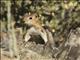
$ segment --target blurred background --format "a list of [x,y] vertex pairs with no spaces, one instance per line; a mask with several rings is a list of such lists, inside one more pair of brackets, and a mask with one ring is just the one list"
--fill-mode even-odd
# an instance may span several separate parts
[[[24,37],[24,35],[26,32],[25,24],[23,23],[22,18],[24,15],[24,14],[28,13],[26,14],[31,13],[37,13],[39,19],[43,24],[47,25],[53,30],[54,30],[53,34],[56,41],[60,41],[55,43],[58,44],[58,45],[66,40],[70,31],[76,29],[78,27],[80,27],[80,0],[0,0],[0,40],[1,38],[0,43],[0,47],[1,45],[0,49],[7,47],[6,49],[8,49],[6,50],[10,49],[11,53],[12,56],[13,54],[17,56],[20,57],[19,54],[22,54],[18,52],[18,53],[15,51],[18,51],[18,49],[21,51],[19,52],[23,51],[21,50],[20,49],[24,48],[23,49],[26,50],[24,49],[25,47],[21,44],[25,43],[24,44],[26,43],[22,42]],[[16,46],[18,44],[19,49],[17,46]],[[10,47],[14,47],[13,49]],[[24,54],[22,57],[23,59]],[[10,41],[10,42],[7,41],[11,40]],[[19,46],[23,46],[21,47],[19,47]],[[19,43],[16,42],[18,41]],[[15,54],[13,53],[15,52]],[[2,60],[4,60],[3,58]],[[23,60],[25,60],[24,58]],[[9,43],[6,43],[7,42]]]

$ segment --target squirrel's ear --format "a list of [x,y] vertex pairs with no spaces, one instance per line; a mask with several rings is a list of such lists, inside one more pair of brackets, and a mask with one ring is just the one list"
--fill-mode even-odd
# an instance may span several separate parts
[[29,14],[30,15],[31,15],[30,11]]

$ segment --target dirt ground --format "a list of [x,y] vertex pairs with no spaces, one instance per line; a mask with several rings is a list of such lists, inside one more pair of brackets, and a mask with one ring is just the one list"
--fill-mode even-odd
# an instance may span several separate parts
[[37,43],[34,41],[23,42],[25,41],[23,40],[21,35],[19,34],[17,35],[16,33],[17,43],[18,53],[19,53],[17,58],[15,54],[14,53],[12,57],[9,55],[11,54],[9,50],[9,43],[10,45],[9,40],[9,36],[7,32],[1,32],[0,36],[1,34],[0,38],[1,38],[0,44],[1,56],[1,60],[57,60],[55,59],[60,60],[79,60],[80,58],[80,28],[76,28],[78,29],[73,30],[68,34],[67,41],[65,41],[60,47],[56,47],[58,48],[58,50],[54,50],[54,51],[48,46],[44,47],[44,44],[39,43],[35,44]]

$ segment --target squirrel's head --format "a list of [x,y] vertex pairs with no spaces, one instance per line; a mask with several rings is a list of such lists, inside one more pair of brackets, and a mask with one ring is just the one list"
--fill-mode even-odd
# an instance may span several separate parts
[[26,14],[23,16],[23,20],[25,24],[31,25],[35,24],[38,20],[37,14]]

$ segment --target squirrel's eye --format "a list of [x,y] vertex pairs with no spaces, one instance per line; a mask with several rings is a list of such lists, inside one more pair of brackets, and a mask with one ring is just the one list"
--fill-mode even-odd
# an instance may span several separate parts
[[29,17],[29,19],[32,19],[32,17]]

